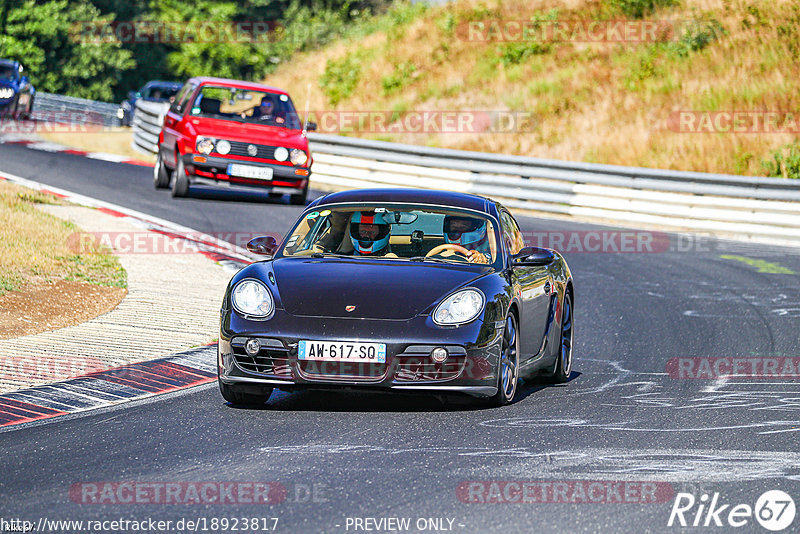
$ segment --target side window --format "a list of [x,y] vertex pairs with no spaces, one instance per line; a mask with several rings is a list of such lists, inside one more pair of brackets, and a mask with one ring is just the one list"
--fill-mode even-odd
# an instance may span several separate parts
[[193,93],[196,86],[195,85],[185,84],[178,93],[175,98],[170,108],[171,112],[179,114],[183,111],[187,100],[189,96]]
[[504,210],[501,214],[502,231],[504,239],[511,255],[516,254],[524,247],[524,239],[518,225],[511,215]]

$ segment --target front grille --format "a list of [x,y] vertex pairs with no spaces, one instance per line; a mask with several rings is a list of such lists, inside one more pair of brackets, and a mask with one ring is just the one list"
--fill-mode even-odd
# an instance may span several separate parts
[[251,143],[240,142],[238,141],[230,141],[231,149],[228,155],[240,156],[255,157],[263,159],[267,159],[274,160],[274,153],[276,148],[275,146],[256,144],[252,143],[257,148],[257,154],[254,156],[248,153],[247,148]]
[[259,338],[262,343],[261,349],[256,355],[252,356],[248,355],[244,348],[244,342],[245,338],[235,338],[232,342],[232,347],[235,361],[241,369],[248,372],[284,378],[292,378],[291,369],[288,358],[289,352],[279,340],[263,339]]
[[374,382],[382,380],[386,375],[388,368],[386,364],[380,364],[357,362],[331,362],[309,361],[297,360],[298,371],[303,378],[313,380],[340,380]]
[[466,353],[463,347],[453,346],[446,346],[449,354],[447,360],[440,364],[433,361],[430,357],[430,352],[436,347],[432,346],[417,345],[419,346],[409,346],[403,353],[396,356],[396,364],[394,382],[440,382],[454,379],[462,373],[466,362]]

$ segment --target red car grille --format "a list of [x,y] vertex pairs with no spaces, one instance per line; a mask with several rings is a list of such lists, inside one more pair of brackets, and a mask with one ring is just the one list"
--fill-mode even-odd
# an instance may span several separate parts
[[[229,155],[254,157],[265,159],[274,160],[274,154],[276,146],[258,144],[235,141],[230,141],[231,148],[229,154]],[[258,152],[254,155],[249,153],[247,149],[250,145],[255,146]]]

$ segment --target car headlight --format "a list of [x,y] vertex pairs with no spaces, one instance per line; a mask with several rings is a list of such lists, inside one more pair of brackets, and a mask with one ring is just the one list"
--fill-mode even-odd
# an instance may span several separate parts
[[289,158],[289,153],[287,149],[283,147],[277,147],[274,152],[274,159],[278,161],[285,161]]
[[308,160],[308,156],[303,150],[297,149],[292,149],[290,152],[290,159],[293,165],[297,165],[301,166],[305,164]]
[[448,297],[435,308],[433,315],[433,320],[435,324],[442,325],[457,325],[467,323],[475,319],[483,311],[485,300],[484,296],[479,290],[471,288],[456,292]]
[[246,279],[239,282],[235,287],[231,296],[232,304],[235,310],[241,315],[253,317],[266,317],[270,315],[274,308],[274,301],[271,293],[263,283],[255,279]]
[[214,148],[214,144],[213,139],[201,137],[197,137],[196,146],[197,151],[203,154],[210,154]]
[[15,92],[12,88],[8,87],[2,87],[4,88],[0,88],[0,98],[4,99],[11,98],[14,96]]
[[226,155],[230,152],[231,148],[231,143],[226,140],[219,140],[216,144],[216,150],[219,154]]

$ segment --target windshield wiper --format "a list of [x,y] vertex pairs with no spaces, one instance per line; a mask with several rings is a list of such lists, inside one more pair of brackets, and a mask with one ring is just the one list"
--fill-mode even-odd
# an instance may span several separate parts
[[312,258],[337,257],[338,258],[352,258],[353,256],[328,252],[313,252],[310,256]]
[[441,263],[446,263],[448,264],[452,262],[439,258],[430,257],[422,256],[415,256],[407,259],[409,261],[422,262],[429,261]]

